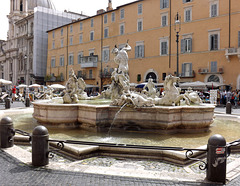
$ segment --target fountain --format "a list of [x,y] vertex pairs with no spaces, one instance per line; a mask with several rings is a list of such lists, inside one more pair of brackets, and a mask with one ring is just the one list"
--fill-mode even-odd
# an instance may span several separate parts
[[[84,90],[86,85],[82,78],[77,79],[73,71],[66,85],[65,93],[63,97],[49,100],[44,100],[33,102],[34,108],[33,116],[38,122],[55,125],[62,124],[73,124],[95,129],[117,128],[126,130],[130,129],[141,130],[158,130],[181,129],[206,129],[213,123],[214,105],[209,105],[203,104],[196,91],[188,90],[185,94],[180,94],[181,89],[174,85],[180,79],[171,75],[167,76],[164,82],[164,94],[161,98],[156,91],[150,78],[147,87],[149,88],[140,93],[135,91],[130,91],[130,82],[128,74],[128,51],[132,49],[128,44],[120,50],[116,47],[111,51],[115,56],[114,60],[118,67],[113,71],[111,76],[112,82],[109,88],[100,95],[93,97],[88,97]],[[93,104],[97,102],[106,102],[110,102],[110,104]],[[117,119],[114,117],[118,113]],[[121,113],[118,112],[121,107]]]

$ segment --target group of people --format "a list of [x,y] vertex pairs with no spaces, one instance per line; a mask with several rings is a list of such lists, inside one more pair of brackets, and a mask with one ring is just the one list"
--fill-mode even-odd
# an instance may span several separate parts
[[227,102],[231,102],[232,106],[233,104],[236,109],[239,104],[240,106],[240,99],[239,101],[240,95],[240,91],[238,90],[232,91],[228,90],[230,91],[218,91],[218,104],[225,105],[226,105]]

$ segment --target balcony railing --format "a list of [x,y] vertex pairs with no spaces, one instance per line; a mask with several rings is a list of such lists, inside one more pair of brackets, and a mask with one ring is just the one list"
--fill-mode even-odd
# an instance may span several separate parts
[[182,78],[194,78],[195,76],[195,71],[193,70],[189,72],[182,72],[179,76]]
[[230,61],[230,56],[235,56],[236,55],[239,59],[240,61],[240,48],[227,48],[225,51],[225,55],[229,63]]
[[218,67],[218,69],[216,70],[212,70],[208,68],[199,68],[198,71],[199,74],[223,74],[224,72],[224,71],[223,67]]
[[96,68],[97,66],[98,59],[98,55],[95,55],[91,56],[85,56],[81,57],[81,68],[94,68],[92,67]]

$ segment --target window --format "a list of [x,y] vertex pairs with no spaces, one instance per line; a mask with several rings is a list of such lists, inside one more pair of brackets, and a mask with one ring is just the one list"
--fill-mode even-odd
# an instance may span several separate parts
[[162,27],[167,26],[167,22],[168,18],[167,14],[163,14],[161,17],[161,23]]
[[192,2],[192,0],[183,0],[183,4],[184,3]]
[[53,31],[52,34],[52,38],[55,38],[55,31]]
[[219,42],[218,41],[219,37],[218,39],[218,34],[214,34],[210,35],[210,50],[218,50],[219,46],[218,48],[218,44]]
[[190,8],[186,9],[184,11],[184,21],[186,22],[190,22],[192,19],[192,9]]
[[55,67],[55,57],[52,57],[51,60],[51,67]]
[[81,64],[83,60],[82,56],[83,58],[83,52],[79,52],[78,55],[78,64]]
[[143,8],[142,4],[138,4],[138,15],[141,15],[142,14],[142,10]]
[[186,39],[182,39],[181,42],[181,53],[190,53],[192,50],[192,38],[184,38]]
[[83,34],[80,34],[79,38],[79,42],[80,44],[83,43]]
[[93,77],[93,71],[91,70],[89,70],[89,79],[92,79]]
[[211,75],[210,77],[209,75],[208,82],[220,82],[220,80],[218,76],[216,75]]
[[124,24],[120,24],[120,35],[123,35],[125,31],[125,24],[123,23]]
[[161,39],[160,42],[160,55],[167,55],[168,53],[168,41],[165,39]]
[[104,62],[108,62],[109,60],[110,55],[109,52],[109,48],[105,48],[103,49],[102,58],[103,63]]
[[95,26],[94,25],[94,19],[91,19],[91,27]]
[[52,49],[55,49],[55,41],[52,41]]
[[135,45],[135,58],[143,58],[144,56],[144,43],[142,42],[140,43],[138,43],[136,47]]
[[137,31],[139,32],[143,30],[143,23],[142,19],[139,19],[137,22]]
[[112,12],[111,17],[112,22],[115,22],[115,12]]
[[61,36],[63,36],[63,28],[61,28]]
[[80,22],[80,31],[84,30],[83,29],[83,24],[84,23]]
[[160,9],[168,8],[169,6],[169,0],[160,0]]
[[108,20],[108,15],[106,13],[104,16],[104,24],[107,24]]
[[93,41],[94,39],[94,31],[91,31],[90,34],[90,41]]
[[183,63],[182,66],[182,74],[180,74],[184,77],[191,77],[193,75],[192,72],[192,63]]
[[214,17],[218,16],[218,1],[212,1],[214,2],[210,3],[210,17]]
[[217,71],[217,61],[212,61],[211,64],[211,69],[210,69],[212,73],[216,73]]
[[75,64],[74,63],[74,58],[73,54],[69,54],[69,60],[68,64],[71,65]]
[[64,56],[60,56],[60,63],[59,64],[60,66],[64,66]]
[[104,38],[108,38],[109,32],[109,28],[107,27],[108,28],[104,28]]
[[61,40],[61,47],[63,47],[63,44],[64,40],[62,38]]
[[74,32],[73,31],[73,25],[70,25],[70,33]]
[[121,9],[120,12],[120,19],[124,19],[125,14],[125,10],[123,9]]
[[78,71],[78,76],[77,74],[78,78],[80,77],[83,77],[83,75],[82,71]]
[[73,45],[73,37],[70,37],[70,45]]

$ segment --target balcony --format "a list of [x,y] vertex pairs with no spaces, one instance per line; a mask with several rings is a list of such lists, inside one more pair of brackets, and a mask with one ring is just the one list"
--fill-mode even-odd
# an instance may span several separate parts
[[224,72],[224,71],[223,67],[218,67],[218,69],[216,70],[212,70],[208,68],[199,68],[198,71],[199,74],[223,74]]
[[85,56],[81,57],[81,68],[96,68],[97,66],[98,59],[98,55],[95,55],[91,56]]
[[111,76],[112,72],[108,71],[103,71],[105,72],[100,72],[100,77],[103,78],[111,78]]
[[189,72],[181,72],[183,73],[179,74],[179,77],[184,78],[194,78],[195,76],[195,71],[193,70]]
[[230,61],[230,56],[237,56],[240,62],[240,48],[227,48],[225,51],[225,55],[227,60],[228,60],[229,63]]

